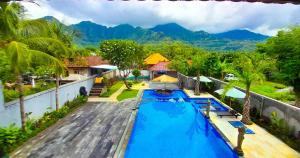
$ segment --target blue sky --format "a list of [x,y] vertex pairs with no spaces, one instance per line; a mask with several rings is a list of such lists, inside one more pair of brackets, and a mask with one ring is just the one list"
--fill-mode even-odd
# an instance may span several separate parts
[[113,26],[126,23],[135,26],[140,26],[146,28],[152,27],[158,24],[171,23],[177,23],[188,29],[196,31],[203,30],[212,33],[216,33],[236,29],[247,29],[259,33],[270,35],[275,35],[278,30],[287,28],[300,23],[300,5],[286,4],[273,4],[253,3],[241,2],[237,3],[233,2],[215,2],[211,1],[207,2],[196,1],[190,2],[179,2],[162,1],[158,2],[149,0],[143,2],[132,0],[128,2],[116,0],[115,1],[97,0],[38,0],[39,6],[28,2],[23,2],[23,4],[27,10],[27,18],[38,18],[49,15],[55,17],[67,25],[77,23],[81,21],[90,21],[107,26]]

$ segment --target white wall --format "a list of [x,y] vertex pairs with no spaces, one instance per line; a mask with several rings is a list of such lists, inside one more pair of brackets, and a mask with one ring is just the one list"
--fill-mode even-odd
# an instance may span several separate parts
[[[25,97],[25,113],[32,112],[31,117],[34,118],[38,118],[42,117],[45,112],[55,110],[55,88],[53,88],[48,90],[28,96]],[[19,106],[19,99],[6,103],[3,102],[2,87],[0,87],[0,125],[1,127],[5,127],[13,123],[20,127],[21,125],[20,113]],[[67,101],[71,101],[79,95],[79,91],[80,87],[84,86],[88,92],[90,91],[93,85],[95,76],[86,79],[70,83],[60,86],[59,91],[59,99],[60,105],[64,105]]]
[[[3,108],[4,102],[3,89],[2,83],[0,79],[0,111],[2,111],[4,107]],[[2,116],[0,113],[0,120]]]
[[[150,74],[148,70],[141,70],[141,76],[149,76]],[[120,76],[120,70],[117,70],[117,76]],[[130,73],[128,77],[133,77],[132,73]]]

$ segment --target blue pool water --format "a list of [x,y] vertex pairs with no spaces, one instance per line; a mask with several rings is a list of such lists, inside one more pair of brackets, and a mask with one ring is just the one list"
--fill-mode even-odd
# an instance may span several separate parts
[[125,154],[125,158],[203,158],[218,158],[222,157],[227,158],[234,158],[238,157],[226,143],[220,135],[211,125],[203,115],[196,110],[184,92],[180,91],[175,91],[170,95],[158,95],[154,90],[145,90],[143,96],[131,135]]
[[[228,111],[228,108],[227,108],[216,100],[212,98],[208,99],[210,100],[212,108],[210,109],[213,111]],[[196,107],[206,106],[207,104],[208,98],[190,98],[189,101]]]

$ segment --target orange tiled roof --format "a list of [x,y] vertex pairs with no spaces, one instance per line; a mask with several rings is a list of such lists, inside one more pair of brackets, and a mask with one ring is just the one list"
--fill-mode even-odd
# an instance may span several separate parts
[[144,62],[144,63],[148,65],[152,65],[156,64],[160,62],[168,62],[169,60],[165,57],[163,56],[159,53],[156,53],[152,54],[145,59]]
[[107,64],[110,63],[106,60],[103,60],[102,57],[96,56],[90,56],[84,57],[80,56],[82,57],[78,57],[72,60],[66,60],[64,61],[67,67],[71,68],[74,67],[86,67],[95,66],[103,64]]

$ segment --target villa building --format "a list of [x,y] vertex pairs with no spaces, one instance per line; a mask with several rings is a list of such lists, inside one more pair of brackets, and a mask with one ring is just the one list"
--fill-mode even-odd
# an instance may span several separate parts
[[68,71],[68,77],[67,77],[62,80],[80,80],[88,78],[89,76],[98,75],[96,76],[101,76],[104,74],[108,74],[111,76],[109,77],[114,77],[116,74],[114,66],[108,65],[109,62],[107,60],[103,60],[100,56],[87,56],[85,57],[78,57],[74,59],[70,60],[65,60],[65,64],[67,65]]
[[144,64],[148,66],[148,68],[152,67],[154,65],[159,63],[160,62],[169,62],[169,59],[168,59],[159,53],[155,53],[153,54],[152,54],[149,56],[144,60]]

